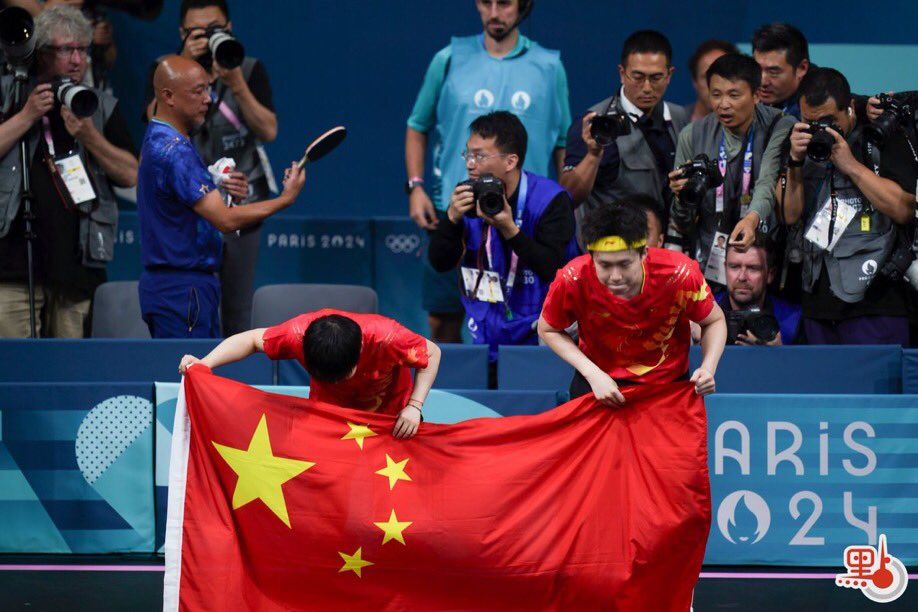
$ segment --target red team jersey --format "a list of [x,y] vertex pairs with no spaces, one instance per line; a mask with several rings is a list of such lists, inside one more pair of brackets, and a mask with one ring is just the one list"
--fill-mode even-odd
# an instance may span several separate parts
[[702,322],[714,308],[714,299],[697,263],[680,253],[650,247],[644,262],[644,282],[640,294],[629,300],[615,296],[598,280],[591,255],[587,254],[574,259],[558,271],[544,303],[542,317],[551,327],[564,330],[575,322],[579,323],[579,347],[588,358],[613,378],[641,382],[667,382],[679,379],[687,372],[689,347],[691,342],[689,321]]
[[392,319],[377,315],[352,313],[330,309],[323,310],[300,315],[284,323],[267,329],[263,336],[265,354],[273,360],[295,359],[305,366],[303,339],[305,331],[315,319],[330,315],[340,315],[355,321],[362,330],[362,346],[355,374],[348,379],[334,383],[327,383],[312,379],[310,385],[310,398],[340,406],[387,414],[397,415],[406,405],[413,388],[411,368],[427,368],[428,356],[425,338],[408,330]]

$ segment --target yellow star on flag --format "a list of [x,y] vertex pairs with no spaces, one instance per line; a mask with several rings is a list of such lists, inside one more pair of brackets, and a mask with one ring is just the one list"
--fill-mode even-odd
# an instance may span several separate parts
[[237,449],[212,442],[218,452],[238,477],[232,501],[234,511],[254,500],[259,499],[287,526],[291,526],[283,493],[282,485],[315,465],[315,462],[303,461],[275,456],[272,452],[265,414],[260,420],[246,450]]
[[402,532],[413,523],[406,521],[398,521],[394,508],[387,522],[375,522],[374,525],[381,529],[384,533],[382,545],[391,540],[395,540],[405,545],[406,543]]
[[337,553],[344,561],[344,565],[339,569],[339,573],[349,571],[353,571],[358,577],[362,577],[362,568],[373,565],[373,563],[362,559],[362,547],[357,549],[353,555],[348,555],[342,552]]
[[412,480],[409,475],[405,472],[405,466],[409,460],[407,458],[401,461],[396,462],[386,453],[386,467],[375,472],[375,473],[389,478],[390,491],[393,489],[397,481],[401,480],[410,481]]
[[364,444],[364,438],[379,435],[374,432],[366,425],[360,425],[350,422],[346,422],[350,429],[351,430],[340,439],[343,440],[354,440],[362,451]]

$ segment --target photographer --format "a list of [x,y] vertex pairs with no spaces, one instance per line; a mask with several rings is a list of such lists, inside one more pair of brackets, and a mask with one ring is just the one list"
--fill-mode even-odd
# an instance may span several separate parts
[[730,53],[740,53],[735,44],[724,40],[710,39],[700,44],[690,58],[688,64],[692,79],[692,85],[696,92],[696,100],[684,108],[690,115],[690,121],[695,121],[704,117],[712,112],[707,83],[707,70],[714,61],[723,55]]
[[[222,66],[211,49],[211,43],[218,34],[233,32],[226,0],[183,0],[180,10],[181,25],[179,31],[182,41],[181,56],[197,61],[210,75],[212,83],[211,106],[204,123],[191,137],[205,164],[210,165],[222,158],[231,158],[235,161],[237,175],[244,175],[249,184],[249,194],[238,204],[243,205],[266,199],[278,191],[268,158],[261,143],[273,141],[277,137],[278,123],[273,106],[271,89],[267,72],[262,62],[246,55],[237,67]],[[249,329],[255,273],[262,225],[257,224],[240,231],[224,234],[223,260],[220,269],[221,291],[221,315],[223,334],[227,336]],[[151,79],[147,92],[147,118],[151,118],[156,110]]]
[[685,246],[686,241],[696,242],[694,250],[706,278],[721,285],[725,283],[724,267],[726,239],[734,246],[743,249],[750,247],[760,224],[768,219],[774,208],[775,194],[772,188],[779,172],[781,146],[793,124],[793,119],[759,103],[757,92],[761,73],[752,57],[738,54],[727,54],[717,59],[708,70],[707,79],[714,113],[684,128],[680,135],[676,155],[677,169],[669,174],[670,186],[674,194],[668,243]]
[[888,280],[886,268],[896,247],[897,224],[914,223],[916,167],[901,130],[893,132],[881,152],[866,140],[865,125],[856,121],[849,84],[842,74],[830,68],[812,69],[800,85],[802,122],[796,124],[791,135],[788,170],[785,194],[785,223],[792,224],[803,218],[805,229],[802,242],[803,270],[803,312],[805,333],[809,344],[908,344],[908,323],[904,283]]
[[762,26],[754,32],[752,40],[753,57],[761,68],[761,85],[758,92],[761,102],[799,118],[800,110],[798,86],[811,67],[809,60],[808,42],[800,30],[790,24],[777,22]]
[[669,195],[666,177],[673,167],[678,134],[689,122],[688,114],[683,107],[662,101],[673,73],[671,44],[663,34],[653,31],[638,31],[629,36],[624,44],[618,69],[622,87],[616,94],[592,106],[582,118],[573,122],[568,132],[564,170],[558,180],[570,193],[575,205],[586,202],[586,210],[636,193],[652,195],[657,202],[656,212],[667,225]]
[[472,122],[464,156],[470,181],[459,184],[452,193],[446,221],[440,223],[430,239],[429,260],[435,270],[442,272],[459,267],[464,290],[462,300],[468,320],[468,328],[475,344],[489,344],[491,361],[496,362],[498,345],[537,344],[537,336],[534,327],[549,285],[555,274],[575,253],[573,209],[567,192],[552,180],[521,170],[526,155],[527,133],[520,120],[508,111],[497,111],[477,118]]
[[[543,47],[520,32],[520,26],[533,9],[534,0],[474,0],[483,31],[476,35],[453,38],[450,44],[436,53],[429,65],[407,124],[405,139],[406,190],[410,217],[421,229],[432,232],[438,224],[443,223],[453,187],[466,176],[466,169],[459,155],[465,143],[467,125],[476,117],[495,110],[508,110],[518,115],[529,133],[527,159],[529,169],[539,175],[547,175],[552,167],[559,172],[564,158],[565,137],[570,121],[567,77],[558,52]],[[422,280],[422,306],[427,313],[432,339],[437,342],[461,342],[462,308],[455,271],[437,275],[428,265],[424,265]],[[429,186],[424,183],[424,170],[429,138],[434,141],[433,180]]]
[[[27,244],[23,214],[19,140],[25,137],[30,161],[35,264],[37,284],[36,309],[43,307],[41,333],[51,337],[83,337],[87,330],[92,296],[97,286],[106,281],[106,264],[112,259],[118,213],[113,186],[130,187],[136,183],[138,164],[125,122],[116,99],[101,91],[76,88],[86,72],[88,50],[92,37],[92,26],[78,10],[63,5],[44,10],[35,21],[36,56],[28,96],[22,110],[11,109],[14,84],[11,75],[0,80],[0,114],[8,117],[0,126],[0,220],[0,337],[24,337],[29,335]],[[98,101],[93,113],[91,103],[86,108],[69,106],[85,99]]]
[[801,308],[771,293],[767,288],[774,280],[776,268],[773,248],[765,235],[758,233],[752,246],[744,251],[728,245],[726,259],[726,290],[718,296],[717,301],[726,315],[728,332],[728,344],[777,346],[796,342],[801,319]]

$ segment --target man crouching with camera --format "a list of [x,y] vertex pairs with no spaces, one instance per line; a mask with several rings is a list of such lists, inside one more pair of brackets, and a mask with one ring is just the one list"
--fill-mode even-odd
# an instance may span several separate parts
[[429,256],[432,267],[441,272],[461,267],[461,292],[469,331],[475,344],[488,344],[491,363],[496,362],[498,344],[515,345],[538,344],[535,328],[547,290],[558,269],[576,254],[574,209],[569,194],[555,181],[522,170],[527,144],[527,133],[521,121],[510,112],[497,111],[477,118],[470,125],[471,134],[463,153],[469,178],[454,189],[447,212],[448,223],[440,223],[430,239]]
[[776,270],[774,246],[763,233],[756,233],[752,246],[745,250],[740,250],[732,245],[726,245],[726,291],[718,295],[717,302],[726,315],[728,335],[727,344],[777,346],[796,343],[801,320],[801,309],[799,305],[793,304],[770,292],[768,287],[774,279]]
[[[803,259],[803,324],[809,344],[907,344],[909,336],[905,284],[894,279],[897,250],[912,248],[908,243],[900,244],[896,225],[914,222],[916,169],[901,130],[891,134],[881,153],[871,140],[866,126],[855,119],[849,83],[839,71],[820,67],[808,73],[799,86],[802,122],[796,124],[791,135],[785,198],[785,223],[792,224],[803,218],[804,230],[801,247]],[[783,187],[778,183],[779,198]]]
[[42,316],[35,332],[47,337],[83,337],[87,331],[92,297],[97,286],[106,281],[106,264],[112,259],[118,213],[112,186],[131,187],[136,183],[138,165],[125,121],[116,99],[104,92],[79,85],[88,67],[87,57],[93,34],[92,26],[79,10],[66,6],[54,6],[43,11],[35,21],[35,54],[29,70],[28,98],[20,111],[12,107],[14,84],[12,76],[4,76],[0,82],[0,257],[0,337],[26,337],[30,335],[27,245],[19,141],[25,139],[29,157],[36,305]]

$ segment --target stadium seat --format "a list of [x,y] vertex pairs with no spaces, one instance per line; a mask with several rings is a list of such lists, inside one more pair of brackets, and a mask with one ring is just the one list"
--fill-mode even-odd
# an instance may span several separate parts
[[263,286],[256,290],[253,298],[252,327],[256,328],[272,326],[283,322],[300,314],[324,308],[332,308],[359,313],[378,313],[378,296],[372,288],[354,285],[314,284],[278,284]]
[[150,339],[150,334],[147,324],[143,321],[140,307],[137,281],[105,282],[97,288],[94,295],[91,336],[95,338],[125,338]]

